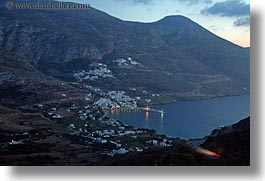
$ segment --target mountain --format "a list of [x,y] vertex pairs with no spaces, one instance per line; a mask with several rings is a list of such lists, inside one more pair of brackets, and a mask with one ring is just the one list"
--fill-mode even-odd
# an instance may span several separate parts
[[[68,81],[76,81],[73,75],[81,70],[90,71],[92,63],[104,63],[113,74],[113,79],[107,78],[96,81],[87,81],[88,84],[106,90],[119,89],[125,90],[132,95],[140,95],[145,89],[152,94],[161,94],[161,98],[157,98],[156,102],[171,102],[175,100],[181,100],[213,97],[249,93],[250,67],[250,49],[240,47],[213,34],[191,20],[182,16],[169,16],[152,23],[144,23],[123,21],[93,8],[86,10],[26,10],[16,9],[8,10],[1,7],[0,16],[0,48],[26,60],[34,69],[46,75]],[[133,64],[122,65],[114,62],[120,59],[133,62]],[[136,88],[137,91],[130,92],[130,88]]]

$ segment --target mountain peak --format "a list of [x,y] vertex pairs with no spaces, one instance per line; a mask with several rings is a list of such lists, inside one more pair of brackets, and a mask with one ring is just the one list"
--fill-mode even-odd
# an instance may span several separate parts
[[170,19],[188,19],[188,18],[182,15],[167,15],[169,16],[164,16],[166,17],[162,18],[162,20],[165,19],[163,20]]
[[190,19],[184,16],[180,15],[169,15],[171,16],[166,16],[157,22],[171,22],[176,23],[174,22],[184,21],[182,22],[187,21],[192,21]]

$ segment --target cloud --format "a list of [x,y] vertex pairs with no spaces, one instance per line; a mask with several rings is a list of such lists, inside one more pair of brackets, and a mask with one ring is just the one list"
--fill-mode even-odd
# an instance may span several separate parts
[[234,22],[234,26],[238,26],[236,27],[243,26],[250,26],[250,17],[243,17],[238,19]]
[[236,17],[249,16],[250,14],[250,4],[248,4],[244,2],[241,0],[226,0],[228,1],[220,2],[216,3],[210,7],[207,8],[201,11],[201,14],[206,15],[216,15],[224,17]]

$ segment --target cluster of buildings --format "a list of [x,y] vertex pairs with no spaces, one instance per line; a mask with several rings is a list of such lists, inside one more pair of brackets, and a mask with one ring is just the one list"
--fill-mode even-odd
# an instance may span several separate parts
[[[89,120],[93,120],[93,121],[97,119],[101,113],[99,113],[99,108],[98,106],[86,104],[87,105],[80,105],[72,104],[71,106],[67,107],[65,107],[61,105],[60,104],[51,106],[49,105],[43,105],[39,104],[38,107],[40,108],[41,106],[41,109],[44,115],[52,119],[62,119],[72,117],[76,117],[81,120],[84,121]],[[85,99],[89,99],[89,101],[91,96],[92,95],[88,94]]]
[[31,137],[30,133],[27,131],[22,132],[13,134],[10,134],[11,139],[12,137],[11,141],[10,141],[6,143],[2,143],[0,144],[0,148],[6,148],[8,144],[9,145],[20,145],[24,144],[24,140],[25,140],[30,137]]
[[111,91],[107,93],[107,96],[111,99],[118,103],[121,107],[137,107],[137,103],[136,100],[131,98],[130,96],[126,95],[126,92],[124,91]]
[[97,101],[94,104],[101,107],[115,108],[116,109],[125,108],[136,109],[137,107],[137,100],[135,99],[133,99],[129,96],[127,96],[125,91],[109,91],[109,92],[104,94],[104,98],[101,98]]
[[134,60],[130,57],[125,58],[127,59],[122,59],[114,60],[113,63],[116,64],[121,67],[135,66],[139,66],[142,65],[138,62]]
[[107,98],[100,98],[99,100],[94,103],[94,104],[99,106],[102,107],[118,107],[119,106],[118,103],[115,102]]
[[83,70],[78,72],[73,75],[77,80],[81,82],[86,80],[89,81],[95,81],[100,79],[109,78],[114,78],[114,77],[111,71],[107,67],[107,65],[100,63],[93,63],[95,64],[91,64],[91,70],[87,71]]
[[16,145],[23,144],[23,141],[21,140],[17,141],[13,140],[8,144],[12,145]]
[[158,140],[151,140],[146,142],[146,143],[156,146],[164,147],[168,147],[172,146],[172,141],[168,141],[167,139],[162,139],[164,140],[159,142]]
[[[102,127],[97,127],[93,128],[93,122],[88,123],[89,122],[83,122],[83,126],[78,126],[72,123],[67,127],[72,131],[72,135],[76,135],[89,140],[89,143],[86,139],[86,143],[98,145],[99,144],[106,148],[100,154],[114,157],[112,156],[125,154],[129,152],[141,152],[150,147],[168,147],[172,146],[172,141],[165,139],[158,138],[157,140],[149,140],[144,143],[140,143],[139,139],[142,137],[149,138],[145,136],[149,134],[148,130],[134,128],[127,125],[117,120],[106,117],[100,119],[96,119],[94,122],[95,123],[99,121]],[[136,141],[129,141],[131,142],[126,141],[129,137]],[[107,125],[109,129],[106,129],[106,125]]]
[[138,132],[134,130],[130,130],[125,127],[129,125],[125,125],[119,121],[108,118],[104,118],[106,119],[102,120],[102,124],[106,124],[110,126],[110,127],[114,127],[114,129],[99,129],[99,128],[92,131],[88,131],[87,127],[91,129],[91,125],[88,124],[84,122],[84,126],[82,128],[72,123],[67,126],[70,130],[72,135],[80,136],[86,139],[90,140],[89,144],[99,144],[106,145],[106,147],[110,147],[106,144],[111,144],[116,149],[112,149],[106,152],[101,153],[109,156],[113,156],[117,154],[124,154],[130,151],[143,151],[143,149],[137,147],[137,149],[133,147],[123,145],[121,140],[123,136],[127,135],[128,136],[133,136],[137,134],[143,132]]
[[[98,101],[94,102],[93,101],[85,104],[72,103],[66,107],[62,105],[44,105],[40,104],[36,107],[43,112],[48,117],[52,119],[61,119],[60,123],[65,125],[65,126],[69,131],[71,136],[84,144],[93,145],[99,150],[99,154],[114,157],[112,156],[125,154],[129,152],[141,152],[151,147],[165,147],[172,146],[171,142],[158,136],[156,137],[152,136],[151,140],[148,140],[151,133],[149,130],[135,128],[114,119],[107,117],[100,109],[100,107],[114,107],[116,108],[126,106],[137,107],[136,100],[127,96],[125,91],[113,91],[105,92],[101,91]],[[66,116],[68,112],[72,112],[72,115],[69,120]],[[21,144],[23,142],[13,141],[9,144]],[[89,94],[85,97],[92,99],[92,94]],[[60,114],[63,110],[66,115]],[[67,97],[66,94],[61,96]],[[152,140],[156,138],[157,140]]]
[[[108,92],[99,88],[93,87],[92,87],[90,83],[88,86],[87,81],[96,81],[100,79],[109,78],[115,78],[111,70],[109,70],[107,65],[102,63],[94,63],[90,65],[90,70],[85,71],[85,70],[80,71],[74,74],[74,76],[78,81],[82,83],[82,86],[88,90],[93,92],[96,95],[98,95],[98,100],[94,102],[94,105],[101,107],[105,107],[118,109],[123,108],[133,109],[137,109],[137,103],[142,102],[149,104],[151,104],[153,100],[153,98],[160,97],[160,95],[158,94],[150,94],[146,91],[142,91],[142,97],[138,96],[134,97],[133,98],[127,95],[125,91],[117,91],[113,90]],[[128,66],[140,66],[141,64],[130,57],[126,57],[128,58],[114,60],[113,63],[119,66],[125,67]],[[129,92],[130,91],[136,92],[138,90],[135,88],[129,88]],[[61,118],[61,117],[57,115],[56,117]]]
[[[84,81],[94,81],[105,78],[114,78],[112,73],[105,64],[99,63],[95,63],[91,65],[91,69],[87,71],[83,70],[74,74],[74,77],[80,82],[84,83],[83,86],[93,94],[89,94],[85,97],[86,105],[78,104],[76,105],[71,103],[69,107],[53,106],[47,108],[46,105],[37,105],[38,109],[41,109],[50,119],[61,119],[63,124],[64,122],[66,128],[68,128],[72,136],[84,141],[84,143],[102,147],[104,148],[103,155],[113,156],[118,155],[125,154],[129,152],[141,152],[150,147],[154,146],[165,147],[172,146],[171,142],[165,139],[163,140],[158,138],[157,140],[148,140],[150,132],[131,127],[117,120],[106,117],[100,110],[105,107],[117,109],[124,108],[137,109],[137,102],[141,101],[141,97],[130,98],[125,91],[104,91],[98,88],[95,88],[90,85],[86,85]],[[120,66],[140,66],[141,64],[129,57],[126,59],[119,59],[112,62]],[[143,90],[143,101],[149,103],[153,100],[147,98],[148,92]],[[67,115],[73,112],[71,119],[67,119]],[[130,88],[129,91],[137,91],[137,88]],[[152,97],[158,97],[161,95],[153,94]],[[60,96],[67,98],[67,94],[63,94]],[[132,139],[133,141],[128,142],[128,138]],[[18,144],[20,143],[14,142],[11,144]]]

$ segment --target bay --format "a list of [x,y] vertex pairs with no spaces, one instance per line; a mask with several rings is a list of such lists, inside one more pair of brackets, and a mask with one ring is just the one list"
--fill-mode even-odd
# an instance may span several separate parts
[[164,110],[165,111],[164,115],[156,112],[138,111],[110,111],[109,114],[110,117],[120,120],[127,124],[140,128],[155,129],[158,133],[173,137],[177,137],[185,139],[196,138],[201,138],[210,134],[212,130],[221,127],[233,124],[250,115],[250,95],[242,95],[240,96],[234,96],[224,97],[206,100],[186,101],[181,101],[174,103],[170,104],[158,105],[151,106],[152,109]]

